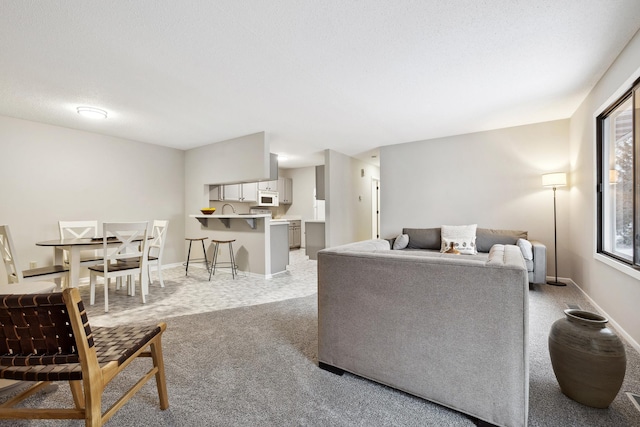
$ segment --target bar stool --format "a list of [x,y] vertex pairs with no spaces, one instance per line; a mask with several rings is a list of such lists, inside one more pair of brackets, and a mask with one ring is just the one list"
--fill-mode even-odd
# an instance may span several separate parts
[[[218,240],[212,239],[212,243],[216,244],[214,245],[214,252],[212,258],[212,265],[210,271],[209,281],[211,280],[211,276],[215,273],[216,267],[219,265],[225,265],[230,264],[232,275],[233,280],[237,274],[237,266],[235,262],[235,257],[233,251],[232,242],[235,242],[235,239],[229,240]],[[217,260],[218,250],[220,243],[229,245],[230,262],[218,262]]]
[[186,263],[185,276],[189,275],[188,274],[188,270],[190,259],[191,246],[194,241],[201,241],[202,243],[204,257],[204,261],[206,265],[207,270],[209,270],[209,266],[208,261],[206,255],[206,250],[204,241],[208,239],[207,237],[202,237],[198,238],[185,238],[185,240],[189,241],[189,244],[188,255]]

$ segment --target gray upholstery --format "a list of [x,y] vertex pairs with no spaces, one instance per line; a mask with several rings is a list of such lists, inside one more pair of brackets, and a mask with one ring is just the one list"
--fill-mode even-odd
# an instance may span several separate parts
[[488,252],[494,244],[515,245],[519,238],[528,239],[528,233],[525,231],[492,229],[478,228],[476,232],[476,244],[478,252]]
[[454,409],[498,426],[526,426],[528,413],[528,281],[524,260],[517,246],[495,245],[484,260],[429,251],[391,251],[388,240],[374,240],[321,250],[318,255],[318,361],[323,363],[390,386]]
[[[508,245],[516,245],[518,238],[528,239],[528,233],[525,231],[478,228],[476,232],[476,246],[480,256],[489,252],[493,245],[497,244]],[[439,251],[441,246],[441,238],[440,227],[436,228],[403,228],[402,234],[407,234],[409,237],[409,244],[405,250],[432,250]],[[546,283],[546,246],[540,242],[532,240],[534,259],[526,264],[530,283]],[[388,239],[391,248],[393,247],[394,239]],[[466,257],[471,255],[461,255]]]
[[439,226],[438,228],[404,228],[402,234],[408,234],[409,238],[409,242],[408,249],[435,249],[439,250],[441,246],[441,234]]

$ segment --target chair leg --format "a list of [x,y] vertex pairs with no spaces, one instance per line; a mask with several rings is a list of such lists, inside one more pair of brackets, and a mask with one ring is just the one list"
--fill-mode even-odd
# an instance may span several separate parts
[[163,410],[167,409],[169,406],[164,365],[160,336],[158,339],[150,344],[150,348],[153,362],[153,365],[158,368],[156,375],[156,382],[160,403],[160,408]]
[[202,244],[204,257],[205,263],[207,270],[209,270],[209,267],[207,258],[206,253],[206,249],[205,244],[203,239],[201,242]]
[[76,409],[83,409],[85,406],[84,392],[82,386],[82,382],[78,380],[79,381],[69,381],[70,388],[72,393]]
[[95,301],[95,293],[96,275],[92,273],[90,275],[90,305],[94,305]]
[[104,283],[104,299],[105,313],[108,312],[108,292],[109,288],[107,280],[105,278]]
[[232,244],[230,241],[228,245],[229,247],[230,257],[232,276],[232,278],[235,279],[236,273],[235,261],[234,256],[232,245]]
[[101,403],[101,395],[103,390],[96,386],[93,381],[91,386],[84,384],[85,390],[84,390],[86,399],[85,404],[85,427],[100,427],[103,425]]
[[215,270],[217,261],[217,257],[219,245],[220,244],[216,242],[214,245],[214,249],[212,257],[211,267],[209,271],[210,273],[209,278],[209,282],[211,279],[212,275],[215,275]]
[[133,275],[128,275],[127,278],[127,283],[128,295],[131,296],[135,296],[135,279]]
[[186,263],[185,276],[189,275],[188,274],[188,271],[190,256],[192,241],[190,240],[189,242],[188,255]]
[[[148,279],[149,278],[145,277],[144,271],[142,268],[139,275],[140,291],[142,302],[143,304],[146,303],[146,299],[144,287],[146,285],[144,284]],[[134,290],[135,288],[135,278],[132,277],[132,286]]]

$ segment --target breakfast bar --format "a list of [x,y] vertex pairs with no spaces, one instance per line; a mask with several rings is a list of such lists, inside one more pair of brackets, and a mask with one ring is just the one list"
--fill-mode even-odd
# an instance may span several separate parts
[[[286,263],[281,262],[283,252],[288,254],[288,234],[278,233],[278,228],[271,227],[286,227],[287,223],[272,221],[269,214],[214,214],[210,215],[198,214],[189,216],[200,222],[200,229],[203,235],[210,239],[225,240],[235,239],[233,245],[235,260],[239,271],[254,275],[268,277],[286,270]],[[219,251],[218,261],[229,261],[227,251]],[[209,246],[207,250],[207,258],[211,259],[213,255],[213,246]]]

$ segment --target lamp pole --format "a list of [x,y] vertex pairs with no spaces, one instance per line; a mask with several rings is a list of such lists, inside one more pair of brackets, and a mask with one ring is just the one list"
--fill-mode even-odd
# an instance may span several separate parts
[[554,184],[553,188],[554,202],[554,263],[555,277],[555,281],[547,281],[547,285],[560,286],[566,286],[566,284],[558,281],[558,273],[557,250],[557,225],[556,202],[556,187]]

